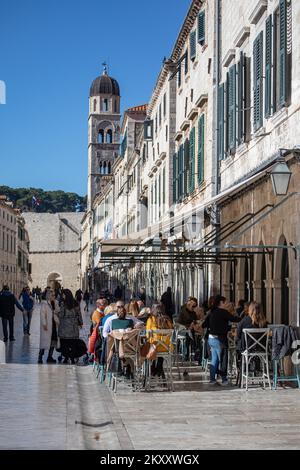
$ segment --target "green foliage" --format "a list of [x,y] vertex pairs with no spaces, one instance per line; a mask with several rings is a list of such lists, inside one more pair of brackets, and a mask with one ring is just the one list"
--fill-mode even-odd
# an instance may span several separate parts
[[[18,208],[24,211],[45,212],[51,213],[62,212],[73,212],[86,211],[86,206],[87,198],[80,196],[75,193],[68,193],[60,190],[54,191],[45,191],[39,188],[18,188],[14,189],[7,186],[0,186],[0,195],[5,195],[14,203],[14,207]],[[39,203],[39,205],[33,203],[33,198],[34,196]]]

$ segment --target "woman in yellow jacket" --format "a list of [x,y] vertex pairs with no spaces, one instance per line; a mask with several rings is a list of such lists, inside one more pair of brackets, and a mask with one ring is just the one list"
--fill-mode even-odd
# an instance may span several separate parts
[[[148,341],[151,345],[156,345],[157,352],[166,352],[170,346],[170,337],[158,334],[153,331],[158,330],[173,329],[173,324],[170,318],[164,314],[163,307],[159,304],[155,304],[152,308],[150,317],[148,319],[146,325],[146,329]],[[163,362],[163,358],[160,357],[152,362],[151,373],[154,377],[154,375],[162,376],[164,379]]]

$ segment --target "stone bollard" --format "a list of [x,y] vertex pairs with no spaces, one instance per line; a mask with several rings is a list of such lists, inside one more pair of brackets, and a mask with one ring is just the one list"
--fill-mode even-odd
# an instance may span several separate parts
[[5,364],[6,362],[6,351],[5,344],[1,339],[0,342],[0,364]]

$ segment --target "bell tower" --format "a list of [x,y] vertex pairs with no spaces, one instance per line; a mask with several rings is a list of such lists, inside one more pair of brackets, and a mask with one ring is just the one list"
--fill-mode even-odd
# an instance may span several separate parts
[[120,138],[120,91],[118,82],[109,76],[106,64],[104,64],[104,69],[102,75],[96,78],[93,82],[90,89],[89,102],[88,137],[88,209],[91,209],[93,200],[97,193],[101,191],[108,181],[108,177],[112,174],[112,166],[119,152]]

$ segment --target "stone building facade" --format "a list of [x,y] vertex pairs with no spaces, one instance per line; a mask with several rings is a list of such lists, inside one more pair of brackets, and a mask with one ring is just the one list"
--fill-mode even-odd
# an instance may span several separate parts
[[54,286],[58,284],[70,289],[74,293],[78,289],[80,282],[79,268],[80,262],[80,228],[84,213],[59,213],[55,214],[41,213],[23,213],[30,239],[31,286],[32,287],[40,286],[43,289],[49,285]]
[[8,285],[14,294],[18,295],[24,286],[28,285],[28,281],[30,277],[29,250],[29,239],[24,220],[19,211],[13,208],[13,204],[7,200],[6,196],[1,196],[0,199],[0,288],[4,285]]
[[[150,299],[159,298],[168,285],[172,287],[177,308],[190,295],[196,295],[200,302],[220,291],[233,301],[255,299],[262,303],[270,322],[281,323],[299,323],[300,299],[300,236],[297,222],[299,175],[300,88],[299,33],[300,3],[294,0],[256,0],[252,2],[224,0],[192,0],[169,58],[164,61],[145,113],[144,130],[137,139],[134,128],[127,127],[128,117],[124,116],[120,151],[112,167],[113,174],[109,182],[113,204],[108,216],[113,220],[112,239],[123,243],[122,249],[111,248],[111,259],[107,256],[103,228],[96,232],[102,258],[97,257],[95,267],[113,275],[121,269],[122,278],[133,293],[143,283]],[[277,196],[270,179],[280,160],[292,175],[287,195]],[[94,199],[89,219],[93,225],[99,199]],[[136,142],[132,153],[125,152],[128,141]],[[113,252],[119,251],[119,264]]]

